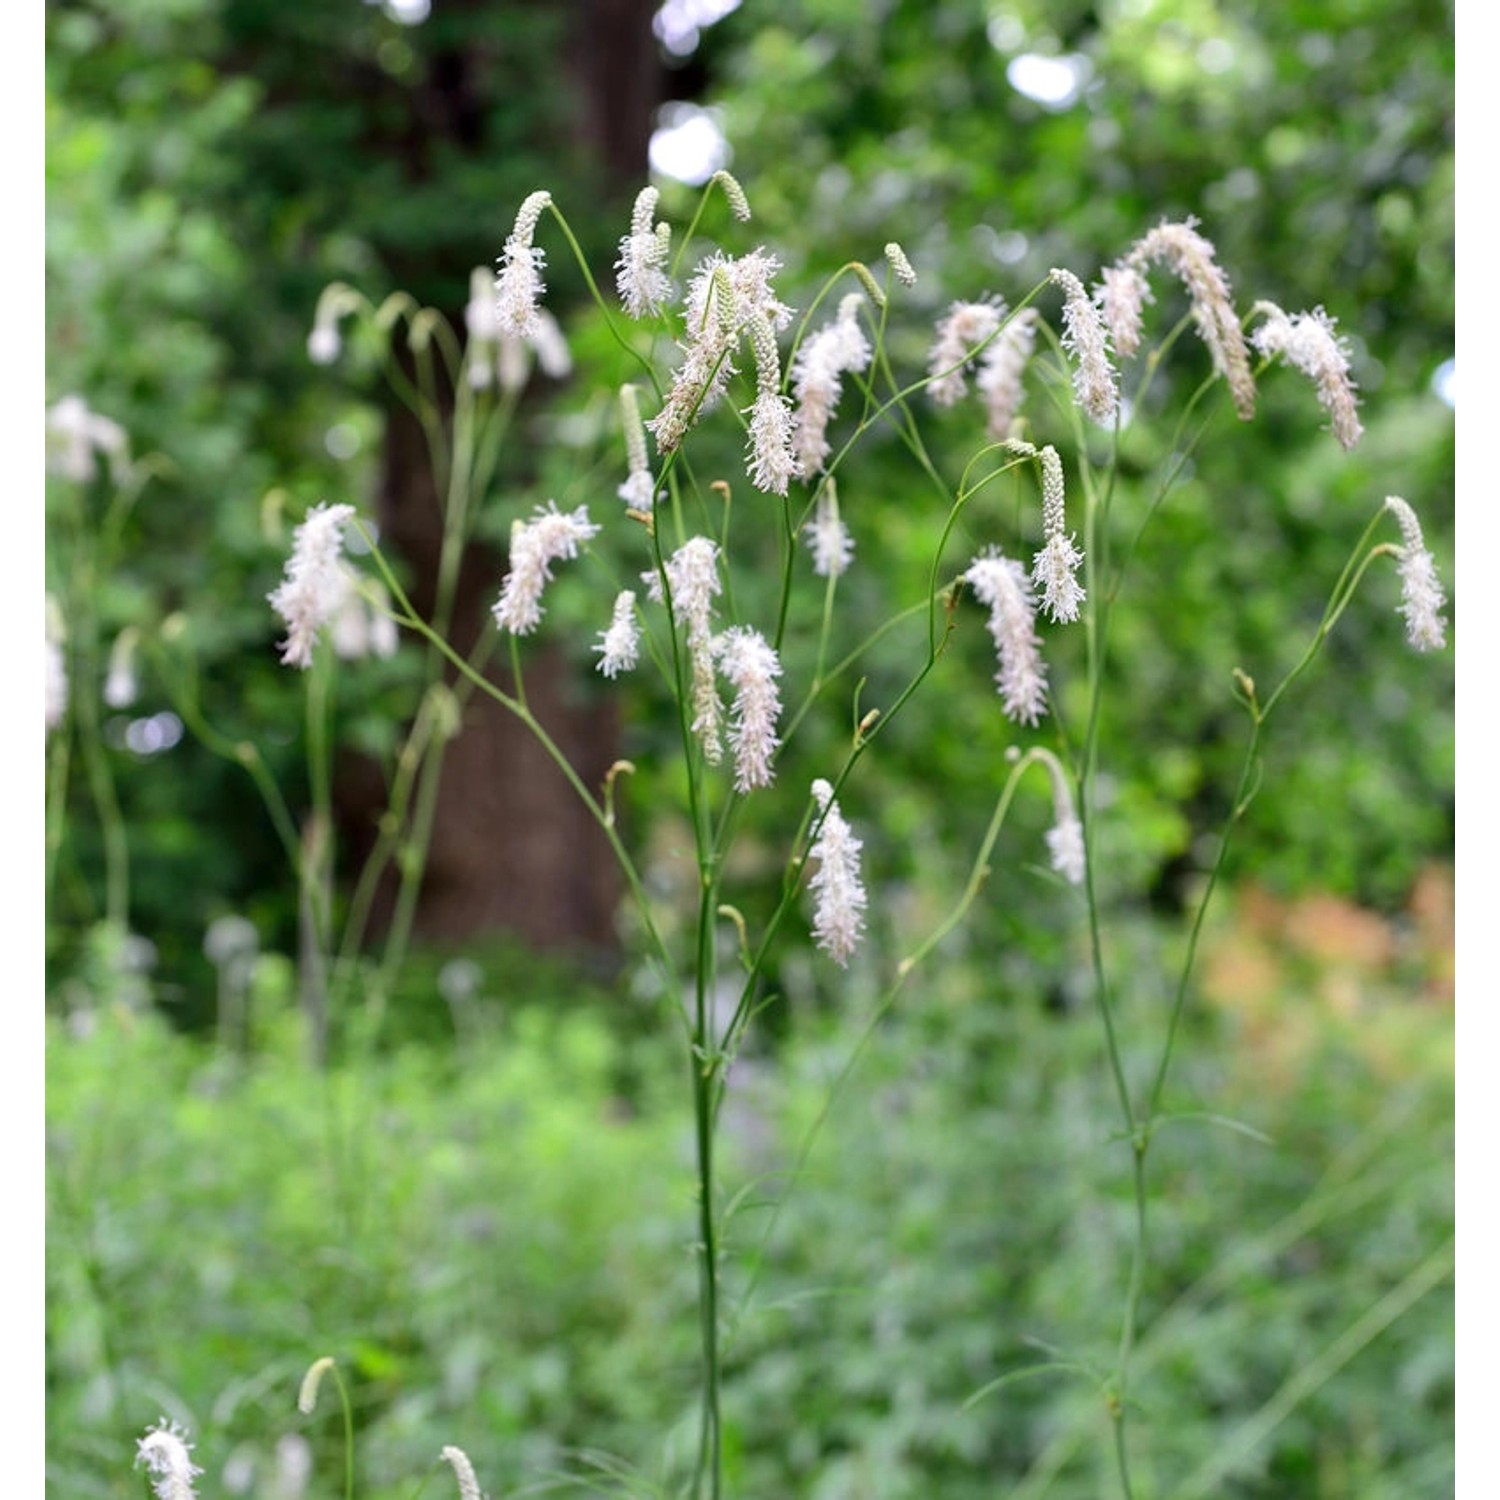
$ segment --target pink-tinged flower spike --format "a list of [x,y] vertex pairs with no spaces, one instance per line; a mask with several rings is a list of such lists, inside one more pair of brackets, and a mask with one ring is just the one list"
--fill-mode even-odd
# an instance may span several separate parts
[[1408,640],[1413,649],[1424,652],[1442,649],[1445,644],[1445,622],[1441,613],[1446,600],[1431,554],[1426,550],[1420,524],[1410,505],[1400,497],[1390,496],[1385,499],[1385,506],[1396,518],[1401,530],[1403,541],[1399,563],[1403,600],[1400,611],[1406,622]]
[[633,207],[630,233],[621,239],[616,267],[617,287],[622,304],[630,317],[640,319],[659,312],[671,294],[671,283],[664,269],[670,244],[669,235],[661,235],[652,222],[659,195],[657,188],[647,187],[638,194]]
[[522,203],[511,234],[506,241],[496,282],[496,313],[500,333],[519,338],[529,338],[535,329],[538,304],[545,287],[541,274],[545,263],[545,252],[531,244],[541,213],[552,202],[550,193],[543,190],[531,193]]
[[1144,305],[1155,302],[1148,282],[1137,268],[1129,265],[1117,265],[1103,269],[1101,283],[1095,287],[1094,296],[1110,338],[1112,348],[1119,359],[1128,359],[1138,351],[1141,343]]
[[1042,477],[1044,547],[1035,554],[1031,582],[1043,591],[1042,604],[1054,622],[1069,622],[1077,619],[1085,593],[1075,577],[1083,556],[1066,533],[1064,483],[1061,460],[1055,449],[1049,445],[1041,449],[1039,455]]
[[[675,619],[684,621],[692,676],[693,733],[699,738],[707,763],[717,765],[722,758],[721,726],[722,711],[714,676],[712,637],[713,598],[722,590],[717,563],[718,545],[708,538],[694,537],[680,547],[664,565]],[[652,601],[663,602],[660,576],[654,571],[643,574]]]
[[814,519],[803,528],[813,557],[814,574],[835,579],[846,570],[853,558],[856,545],[840,517],[835,481],[831,477],[825,480],[817,502]]
[[163,1417],[139,1441],[135,1465],[144,1464],[152,1478],[154,1491],[159,1500],[197,1500],[192,1480],[204,1471],[191,1461],[192,1445],[187,1442],[185,1431]]
[[1017,723],[1034,725],[1046,711],[1046,672],[1035,630],[1035,607],[1030,585],[1022,565],[993,549],[973,561],[964,576],[978,599],[990,609],[988,628],[996,646],[999,664],[996,679],[1005,713]]
[[621,672],[632,670],[638,661],[639,633],[635,612],[636,593],[627,590],[619,593],[615,602],[610,626],[599,634],[599,642],[594,649],[602,655],[597,668],[602,674],[612,679]]
[[775,729],[781,706],[776,680],[783,670],[774,650],[759,632],[745,627],[732,627],[713,643],[722,673],[737,691],[730,712],[729,741],[735,757],[735,788],[742,793],[772,784],[771,761],[779,742]]
[[967,387],[964,370],[977,347],[992,336],[1000,326],[1005,311],[1003,303],[992,301],[964,302],[956,300],[936,326],[936,337],[929,354],[928,367],[932,379],[928,388],[929,397],[939,406],[952,406],[965,394]]
[[867,898],[861,877],[860,862],[861,842],[844,819],[829,782],[820,778],[812,782],[812,794],[823,817],[820,831],[810,853],[818,867],[808,883],[817,897],[813,925],[814,936],[819,946],[841,966],[845,966],[862,936]]
[[654,502],[655,488],[650,469],[644,431],[638,401],[638,390],[633,384],[622,385],[619,395],[622,427],[627,451],[628,473],[626,481],[618,487],[617,493],[627,506],[638,511],[649,512]]
[[647,423],[663,455],[676,449],[693,423],[715,407],[735,370],[733,356],[741,331],[757,313],[764,316],[776,332],[785,329],[791,320],[793,310],[778,299],[771,285],[771,277],[781,268],[779,259],[758,249],[733,260],[717,251],[699,264],[689,284],[686,301],[686,356],[661,412]]
[[789,401],[780,391],[780,363],[774,333],[768,318],[758,313],[752,317],[749,326],[757,367],[757,398],[748,412],[750,416],[748,450],[749,476],[753,485],[762,492],[786,495],[790,479],[800,476],[801,467],[792,449],[792,413]]
[[1054,803],[1054,826],[1047,832],[1046,837],[1052,868],[1076,887],[1084,882],[1086,871],[1086,857],[1082,826],[1077,816],[1070,783],[1060,761],[1051,751],[1038,750],[1050,773]]
[[1213,244],[1197,233],[1191,220],[1179,223],[1162,223],[1139,240],[1128,255],[1125,264],[1141,272],[1147,264],[1165,263],[1187,289],[1195,324],[1212,357],[1215,370],[1226,378],[1237,414],[1244,421],[1254,417],[1256,393],[1246,345],[1233,305],[1229,281],[1216,262]]
[[553,500],[544,508],[538,507],[532,522],[514,521],[510,541],[510,569],[493,610],[497,626],[518,636],[530,633],[542,619],[541,594],[552,576],[552,562],[576,558],[579,546],[596,535],[600,528],[589,520],[586,507],[581,505],[568,515],[558,511]]
[[859,322],[860,293],[850,293],[841,300],[837,317],[808,338],[799,347],[792,369],[792,387],[797,403],[793,449],[804,474],[812,475],[821,469],[831,450],[826,438],[826,427],[836,412],[841,393],[841,378],[844,373],[861,373],[868,368],[873,352]]
[[445,1445],[440,1452],[440,1460],[449,1464],[453,1469],[459,1492],[459,1500],[485,1500],[471,1462],[463,1450],[453,1445]]
[[1269,358],[1279,354],[1315,383],[1319,402],[1330,415],[1333,435],[1345,450],[1353,449],[1363,432],[1357,413],[1357,399],[1349,371],[1348,343],[1337,335],[1335,321],[1321,307],[1289,316],[1274,303],[1262,301],[1255,304],[1251,312],[1265,315],[1266,320],[1252,336],[1252,342],[1263,355]]
[[1035,308],[1027,307],[1016,313],[982,354],[976,385],[986,401],[988,416],[988,436],[1000,440],[1008,437],[1024,397],[1023,377],[1033,352],[1039,316]]
[[1098,310],[1080,281],[1070,270],[1053,268],[1049,278],[1062,289],[1064,296],[1064,345],[1075,357],[1074,388],[1079,405],[1095,422],[1106,423],[1113,419],[1118,405],[1118,392],[1115,374],[1109,362],[1106,330]]
[[289,626],[288,638],[282,645],[282,663],[305,669],[310,667],[319,630],[332,619],[344,602],[348,582],[341,568],[342,530],[355,513],[353,505],[319,505],[312,509],[294,533],[294,544],[282,584],[267,597],[273,608]]

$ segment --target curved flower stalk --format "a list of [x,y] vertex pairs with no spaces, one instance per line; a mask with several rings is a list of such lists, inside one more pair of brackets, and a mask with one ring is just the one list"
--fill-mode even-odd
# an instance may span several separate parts
[[916,285],[917,275],[903,248],[897,241],[887,242],[884,248],[884,255],[896,279],[908,288]]
[[1337,334],[1335,320],[1320,307],[1289,315],[1273,302],[1257,301],[1251,311],[1267,319],[1252,336],[1253,345],[1268,359],[1279,355],[1314,382],[1319,401],[1330,416],[1332,434],[1345,450],[1353,449],[1363,432],[1357,413],[1358,400],[1350,373],[1348,342]]
[[339,326],[344,317],[357,310],[365,300],[354,289],[341,282],[333,282],[325,287],[316,306],[313,325],[307,340],[307,355],[312,364],[330,365],[340,357],[343,349],[343,341]]
[[1050,751],[1038,746],[1032,753],[1046,765],[1050,777],[1054,804],[1054,825],[1047,833],[1046,838],[1052,868],[1073,886],[1082,886],[1086,872],[1085,842],[1081,823],[1076,812],[1071,783],[1058,757]]
[[[685,623],[686,640],[692,675],[691,700],[692,718],[690,729],[700,742],[706,762],[715,766],[722,758],[722,711],[714,676],[712,617],[714,599],[723,588],[718,566],[719,548],[710,538],[691,538],[666,561],[664,568],[674,616]],[[654,571],[643,575],[652,602],[664,602],[661,577]]]
[[757,397],[749,412],[748,471],[752,484],[761,491],[785,496],[790,480],[802,474],[802,466],[793,448],[793,419],[789,401],[780,391],[780,367],[774,334],[769,319],[757,312],[749,324],[757,368]]
[[1117,359],[1128,359],[1138,352],[1141,343],[1144,305],[1155,302],[1148,281],[1139,269],[1132,265],[1126,264],[1103,268],[1101,282],[1095,287],[1094,296]]

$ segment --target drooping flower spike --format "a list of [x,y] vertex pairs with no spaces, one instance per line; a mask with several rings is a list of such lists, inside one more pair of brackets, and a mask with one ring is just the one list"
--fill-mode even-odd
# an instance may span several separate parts
[[[1146,266],[1165,263],[1187,291],[1195,325],[1213,360],[1215,370],[1226,379],[1237,414],[1243,421],[1254,417],[1256,394],[1245,340],[1233,304],[1229,280],[1216,262],[1214,246],[1198,232],[1192,219],[1181,222],[1160,224],[1140,239],[1131,250],[1123,264],[1143,278]],[[1128,296],[1139,296],[1139,289],[1134,286]],[[1121,301],[1128,300],[1123,292],[1117,293]]]
[[1394,515],[1401,530],[1403,541],[1398,567],[1402,586],[1403,601],[1400,610],[1406,622],[1408,642],[1418,652],[1441,650],[1445,644],[1445,622],[1441,612],[1446,601],[1431,553],[1426,548],[1420,524],[1411,506],[1402,497],[1390,496],[1385,499],[1385,508]]
[[556,561],[576,558],[579,547],[601,529],[590,521],[584,505],[567,514],[560,512],[552,500],[544,508],[538,507],[532,521],[514,521],[510,541],[510,569],[493,610],[497,626],[518,636],[530,633],[542,619],[541,595],[552,576],[551,566]]
[[1030,583],[1022,564],[993,549],[973,561],[964,575],[979,601],[990,608],[988,628],[994,641],[999,662],[996,680],[1006,715],[1018,723],[1033,725],[1046,713],[1046,668],[1040,654],[1040,641],[1035,632],[1035,605]]
[[1268,358],[1279,355],[1314,382],[1319,402],[1329,414],[1333,436],[1346,451],[1357,443],[1363,430],[1357,414],[1358,401],[1349,369],[1348,343],[1337,334],[1335,321],[1320,307],[1290,315],[1273,303],[1259,300],[1251,310],[1267,319],[1251,337],[1256,348]]

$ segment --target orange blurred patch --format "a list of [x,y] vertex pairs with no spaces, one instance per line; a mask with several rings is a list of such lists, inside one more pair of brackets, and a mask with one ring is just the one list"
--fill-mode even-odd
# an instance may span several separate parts
[[1452,1061],[1452,1036],[1445,1008],[1452,1003],[1454,966],[1453,875],[1446,867],[1434,865],[1422,870],[1403,915],[1391,918],[1323,892],[1287,901],[1251,882],[1239,888],[1226,904],[1229,910],[1205,944],[1200,984],[1206,1001],[1235,1018],[1243,1045],[1238,1051],[1263,1083],[1294,1085],[1321,1046],[1330,1042],[1358,1053],[1381,1076],[1398,1077],[1420,1067]]

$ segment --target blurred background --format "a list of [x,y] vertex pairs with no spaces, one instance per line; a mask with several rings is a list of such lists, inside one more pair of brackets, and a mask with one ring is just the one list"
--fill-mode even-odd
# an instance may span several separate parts
[[[377,347],[356,337],[334,367],[310,361],[307,340],[325,286],[409,292],[461,326],[473,267],[493,266],[524,195],[548,188],[605,284],[636,192],[652,181],[677,226],[719,166],[743,182],[788,303],[804,308],[832,268],[899,240],[920,274],[892,329],[892,358],[921,369],[932,323],[955,298],[1020,297],[1057,265],[1090,279],[1158,221],[1196,216],[1237,297],[1328,311],[1350,343],[1366,436],[1345,455],[1290,369],[1267,375],[1256,420],[1201,448],[1133,564],[1142,586],[1117,619],[1102,760],[1108,778],[1104,899],[1130,1005],[1149,1017],[1208,869],[1244,743],[1231,670],[1272,682],[1297,659],[1358,536],[1387,493],[1414,504],[1451,595],[1454,526],[1453,9],[1409,0],[1062,0],[52,0],[47,9],[47,405],[80,394],[152,473],[96,576],[78,570],[111,479],[48,479],[48,591],[88,590],[90,633],[68,637],[71,719],[48,742],[54,766],[88,699],[128,842],[128,924],[110,921],[110,834],[83,762],[52,788],[46,938],[49,1017],[49,1494],[126,1495],[131,1438],[162,1411],[192,1421],[218,1493],[297,1494],[299,1453],[317,1460],[308,1494],[337,1494],[337,1433],[291,1410],[301,1369],[331,1351],[350,1369],[361,1417],[362,1494],[400,1494],[445,1441],[466,1446],[495,1494],[567,1469],[610,1493],[658,1493],[684,1453],[692,1400],[687,1193],[672,1027],[644,986],[600,841],[507,719],[472,702],[445,764],[410,958],[357,1070],[307,1074],[296,1029],[297,890],[254,783],[223,746],[252,740],[295,809],[308,801],[301,676],[278,665],[271,609],[295,518],[322,499],[374,517],[419,604],[439,546],[420,430],[388,392]],[[1452,1488],[1451,1291],[1431,1268],[1451,1230],[1453,658],[1407,652],[1389,570],[1369,580],[1270,732],[1263,783],[1211,921],[1178,1102],[1244,1119],[1273,1144],[1195,1128],[1167,1136],[1143,1390],[1146,1493],[1404,1497]],[[920,998],[881,1031],[778,1228],[758,1302],[732,1344],[733,1493],[860,1497],[1101,1494],[1102,1421],[1092,1389],[1038,1377],[964,1409],[972,1391],[1056,1345],[1106,1360],[1117,1326],[1128,1202],[1090,1001],[1079,913],[1038,869],[1017,868],[948,945]],[[795,1148],[884,963],[955,900],[1010,736],[994,712],[988,639],[969,630],[950,671],[860,770],[868,867],[883,892],[865,970],[843,987],[793,952],[735,1139],[747,1181]],[[455,619],[466,646],[496,593],[511,521],[614,459],[607,336],[561,243],[547,238],[549,305],[572,342],[579,376],[532,375],[483,508]],[[653,764],[673,725],[650,695],[590,682],[587,613],[560,596],[538,707],[596,780],[618,754],[641,765],[625,814],[636,845],[670,847],[675,787]],[[414,713],[420,654],[408,648],[340,675],[335,715],[338,872],[347,883],[370,844],[397,731]],[[878,434],[840,476],[861,562],[840,598],[855,631],[884,619],[934,518]],[[1163,408],[1121,469],[1124,502],[1148,494],[1150,453],[1175,413]],[[220,1048],[227,984],[258,1017],[249,1053]],[[151,662],[190,662],[207,742]],[[934,449],[971,452],[973,416],[931,413]],[[132,693],[104,694],[112,651],[139,642]],[[776,850],[744,870],[749,912],[774,889]],[[1014,847],[1040,849],[1049,807],[1019,806]],[[1076,718],[1082,662],[1061,648],[1053,671]],[[1172,355],[1189,390],[1203,352],[1184,340]],[[769,804],[794,826],[800,790]]]

